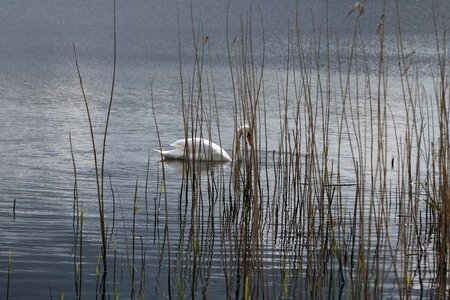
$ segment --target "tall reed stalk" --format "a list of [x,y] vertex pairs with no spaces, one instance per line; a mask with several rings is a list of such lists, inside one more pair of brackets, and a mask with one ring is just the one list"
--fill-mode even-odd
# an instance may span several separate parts
[[5,299],[9,299],[10,293],[10,281],[12,269],[12,252],[13,251],[9,250],[8,254],[8,258],[7,265],[8,263],[7,272],[7,279],[6,290],[6,294]]
[[100,232],[102,245],[101,248],[101,254],[103,265],[102,285],[101,294],[103,300],[106,296],[107,257],[107,235],[107,231],[105,223],[104,190],[104,184],[106,145],[108,133],[109,123],[113,100],[115,87],[116,71],[116,62],[117,58],[116,51],[117,46],[116,19],[116,3],[115,0],[113,2],[113,58],[112,81],[109,96],[109,101],[103,135],[103,141],[101,155],[101,165],[99,165],[94,132],[94,126],[89,107],[89,102],[85,90],[79,65],[75,44],[73,46],[74,55],[78,78],[80,85],[88,119],[94,160],[95,175],[96,179],[97,197],[99,216]]
[[71,133],[69,133],[69,141],[74,174],[73,201],[73,229],[74,233],[73,242],[73,251],[75,283],[75,287],[76,299],[82,299],[83,257],[83,238],[82,234],[83,230],[83,211],[80,207],[79,199],[78,184],[78,180],[76,164],[75,157],[73,151],[73,149]]

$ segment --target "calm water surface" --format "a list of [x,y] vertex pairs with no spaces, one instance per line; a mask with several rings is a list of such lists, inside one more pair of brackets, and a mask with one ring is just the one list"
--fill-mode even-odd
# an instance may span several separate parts
[[[93,116],[98,147],[103,128],[112,75],[112,1],[6,1],[1,4],[0,15],[0,177],[0,273],[1,293],[5,293],[9,252],[13,262],[10,283],[10,296],[15,299],[40,299],[64,293],[69,300],[75,296],[72,256],[73,230],[73,188],[74,180],[69,141],[71,133],[78,174],[79,198],[85,214],[83,233],[84,253],[84,281],[83,292],[87,298],[95,297],[96,267],[100,244],[93,164],[88,124],[75,66],[72,45],[76,45],[82,75]],[[158,154],[150,150],[159,147],[150,104],[152,88],[161,141],[164,147],[184,135],[180,95],[177,10],[179,16],[184,78],[191,76],[193,51],[190,4],[155,0],[151,1],[117,1],[117,79],[106,161],[106,172],[111,178],[117,203],[121,203],[126,230],[122,221],[116,223],[118,240],[124,241],[124,235],[130,235],[135,182],[138,177],[138,200],[137,233],[145,240],[147,295],[163,297],[167,274],[164,259],[160,270],[158,237],[163,234],[161,207],[153,200],[160,193],[161,167]],[[295,1],[260,1],[266,39],[265,94],[267,101],[268,146],[266,152],[270,158],[279,145],[280,123],[278,79],[283,77],[286,61],[288,27],[295,23]],[[225,22],[227,11],[226,1],[199,1],[192,2],[195,31],[199,28],[199,19],[209,40],[223,144],[230,151],[233,132],[233,98],[226,46]],[[432,88],[427,66],[435,61],[430,5],[421,1],[400,1],[406,50],[413,52],[420,64],[425,88]],[[394,7],[388,7],[386,17],[392,30],[387,30],[387,63],[392,63],[389,80],[390,102],[400,128],[404,124],[398,72],[395,63]],[[169,203],[169,229],[174,251],[181,234],[178,197],[182,171],[178,164],[167,164],[165,177],[169,183],[165,188]],[[377,3],[367,3],[361,26],[366,39],[369,67],[376,71],[378,51],[376,31],[382,7]],[[346,17],[351,2],[330,3],[329,17],[333,35],[344,42],[352,37],[355,17]],[[299,16],[307,44],[312,40],[312,15],[316,24],[325,24],[325,1],[299,1]],[[218,244],[213,244],[210,295],[223,295],[223,272]],[[239,19],[247,13],[247,5],[237,1],[229,1],[230,39],[240,34]],[[121,262],[120,291],[128,298],[129,281],[124,244],[118,246]],[[342,176],[352,183],[353,166],[350,160],[342,164]],[[215,172],[229,178],[230,164],[214,167]],[[112,212],[112,198],[108,189],[107,214]],[[260,29],[253,31],[256,44],[261,45]],[[339,71],[335,70],[332,80],[337,86]],[[331,156],[336,155],[336,145],[330,143]],[[145,190],[148,158],[150,176]],[[267,269],[277,265],[267,258]],[[13,211],[14,199],[16,203],[14,220]],[[217,132],[213,131],[213,139],[217,139]],[[395,145],[390,146],[395,157]],[[274,171],[269,163],[269,173]],[[117,211],[116,219],[122,218]]]

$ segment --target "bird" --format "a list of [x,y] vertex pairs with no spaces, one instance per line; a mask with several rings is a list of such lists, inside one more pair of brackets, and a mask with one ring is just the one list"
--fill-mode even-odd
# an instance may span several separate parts
[[[223,148],[215,143],[203,138],[194,138],[192,137],[187,139],[180,139],[170,144],[175,149],[167,150],[163,150],[153,149],[157,152],[166,160],[194,160],[205,161],[228,162],[233,160]],[[253,142],[251,127],[246,124],[237,128],[234,136],[233,145],[233,157],[236,161],[241,159],[240,139],[245,136],[247,144],[251,146]]]

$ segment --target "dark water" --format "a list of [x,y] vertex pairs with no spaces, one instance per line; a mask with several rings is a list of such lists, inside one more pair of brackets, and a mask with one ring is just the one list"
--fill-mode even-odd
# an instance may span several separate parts
[[[0,292],[6,293],[8,254],[12,254],[12,271],[10,281],[10,296],[15,299],[43,298],[62,293],[69,299],[75,297],[72,248],[73,236],[73,188],[74,180],[69,141],[71,133],[78,174],[79,199],[84,212],[83,240],[85,257],[83,293],[89,298],[94,297],[96,284],[95,270],[100,247],[98,216],[92,155],[88,124],[76,71],[72,45],[75,44],[88,99],[90,102],[99,149],[112,78],[113,1],[59,1],[45,0],[41,1],[4,1],[0,6],[0,166]],[[127,234],[122,221],[116,221],[118,241],[130,233],[135,182],[138,177],[138,234],[144,238],[147,255],[147,295],[164,296],[166,272],[163,264],[160,272],[158,235],[162,236],[162,225],[154,225],[160,216],[154,200],[160,191],[161,172],[158,154],[150,150],[159,147],[150,104],[152,85],[161,142],[164,146],[181,137],[183,128],[180,95],[178,41],[180,37],[184,73],[190,76],[194,55],[192,28],[208,37],[220,117],[222,139],[226,149],[231,149],[233,114],[233,99],[226,47],[226,17],[229,12],[229,37],[231,41],[240,35],[240,20],[246,20],[249,5],[240,1],[222,1],[117,1],[117,79],[106,158],[106,172],[113,184],[116,200],[121,202]],[[268,102],[268,152],[278,149],[280,129],[277,77],[285,71],[289,26],[295,27],[295,1],[261,1],[252,5],[256,59],[261,58],[261,18],[263,22],[266,48],[265,91]],[[427,89],[433,89],[429,73],[435,57],[431,4],[426,1],[400,1],[402,26],[407,52],[414,51]],[[404,122],[401,111],[399,74],[396,68],[395,15],[394,4],[389,3],[386,12],[387,64],[392,63],[390,81],[391,103],[400,127]],[[297,8],[304,39],[308,44],[320,30],[324,35],[326,1],[300,1]],[[366,49],[370,68],[376,71],[378,51],[376,30],[382,13],[381,1],[367,1],[365,14],[361,19],[361,28],[367,42]],[[355,21],[354,16],[346,17],[352,1],[329,1],[329,20],[332,35],[344,43],[352,37]],[[169,225],[172,241],[180,235],[178,197],[181,173],[180,167],[173,164],[167,167],[167,180],[172,183],[165,188],[169,199]],[[210,296],[223,294],[223,273],[218,249],[213,255]],[[121,296],[128,297],[129,289],[128,268],[122,265]],[[342,176],[352,183],[351,173],[353,166],[350,161],[342,164]],[[216,173],[230,174],[230,165],[219,166]],[[112,208],[108,181],[107,213],[111,216]],[[123,263],[127,259],[122,243],[118,248]],[[150,174],[145,195],[145,182],[148,158]],[[332,80],[337,82],[339,73],[336,69]],[[15,220],[12,214],[15,199]]]

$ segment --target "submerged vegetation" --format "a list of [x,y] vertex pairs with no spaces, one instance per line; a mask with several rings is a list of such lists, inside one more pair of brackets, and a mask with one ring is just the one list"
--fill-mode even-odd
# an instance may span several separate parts
[[[402,27],[397,3],[396,22],[390,25],[395,33],[397,53],[396,66],[385,64],[385,11],[381,12],[377,33],[375,66],[369,59],[367,41],[361,30],[362,8],[353,14],[354,30],[351,37],[345,44],[331,33],[329,19],[310,35],[303,35],[298,17],[287,31],[285,68],[276,74],[276,92],[266,85],[264,21],[250,5],[248,17],[241,19],[239,37],[227,36],[228,61],[233,99],[233,128],[249,123],[253,133],[253,143],[242,148],[242,159],[224,165],[206,161],[179,162],[180,180],[175,184],[167,179],[167,167],[178,163],[161,161],[159,173],[136,179],[131,224],[126,221],[127,210],[115,196],[111,178],[109,193],[105,193],[105,157],[108,120],[105,126],[101,161],[98,163],[93,128],[77,60],[76,64],[90,125],[98,200],[101,244],[97,269],[97,297],[102,298],[206,298],[215,294],[227,298],[264,299],[287,298],[381,298],[387,295],[402,299],[417,297],[444,299],[450,297],[450,181],[448,63],[446,32],[441,27],[441,14],[433,6],[435,33],[434,95],[430,95],[420,79],[420,63],[411,58],[403,45]],[[221,146],[224,126],[216,93],[209,37],[202,30],[202,23],[192,17],[194,60],[190,71],[183,70],[180,40],[180,101],[185,137],[217,137]],[[77,299],[83,294],[83,211],[78,201],[76,160],[72,153],[75,178],[74,193],[74,280]],[[148,197],[148,176],[157,178],[152,204]],[[152,85],[151,106],[159,139],[157,108]],[[138,203],[138,184],[145,180],[145,203]],[[146,222],[147,232],[136,232],[138,219]],[[267,101],[277,101],[278,111],[268,111]],[[151,255],[157,256],[158,264],[150,268],[147,264]],[[391,99],[392,86],[400,91],[401,99]],[[398,83],[391,83],[390,72],[397,72]],[[278,149],[268,149],[268,143],[277,139]],[[115,89],[113,76],[108,118]],[[278,99],[268,99],[267,94],[278,94]],[[117,227],[123,227],[123,237],[117,233]],[[149,219],[148,210],[153,210],[154,220]],[[254,40],[256,30],[263,39]]]

